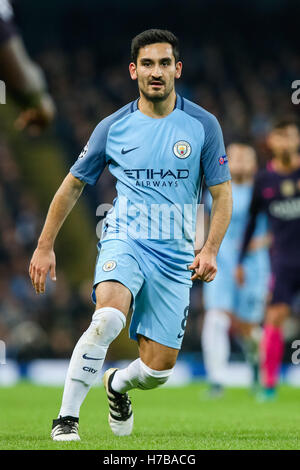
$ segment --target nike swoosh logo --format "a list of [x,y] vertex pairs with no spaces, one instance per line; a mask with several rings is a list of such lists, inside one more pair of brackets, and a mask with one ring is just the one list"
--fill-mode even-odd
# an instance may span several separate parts
[[127,150],[126,151],[123,147],[121,151],[122,154],[126,154],[134,150],[139,148],[140,147],[136,147],[134,148],[132,148]]
[[101,360],[105,358],[98,358],[88,357],[85,353],[82,357],[85,359],[90,360]]

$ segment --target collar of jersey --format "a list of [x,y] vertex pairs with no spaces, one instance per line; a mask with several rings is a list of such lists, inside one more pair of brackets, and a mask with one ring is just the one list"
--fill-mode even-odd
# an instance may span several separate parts
[[147,119],[152,119],[150,120],[158,121],[162,119],[166,119],[173,114],[173,113],[176,109],[180,109],[183,110],[184,105],[184,101],[182,97],[177,93],[176,94],[176,99],[173,111],[166,116],[162,118],[154,118],[143,113],[139,110],[138,105],[139,98],[135,100],[132,104],[132,112],[138,111],[139,114]]

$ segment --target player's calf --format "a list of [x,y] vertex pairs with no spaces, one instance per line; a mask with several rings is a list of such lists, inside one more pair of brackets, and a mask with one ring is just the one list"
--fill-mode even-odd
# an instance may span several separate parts
[[100,374],[107,350],[110,344],[118,335],[125,325],[126,321],[125,315],[120,311],[114,308],[107,307],[96,310],[91,323],[88,329],[80,338],[73,352],[68,371],[65,386],[62,404],[59,415],[64,416],[79,416],[80,407],[90,388],[99,378]]
[[167,382],[173,371],[173,369],[163,370],[154,370],[149,367],[139,358],[134,361],[130,363],[128,367],[117,371],[113,379],[112,386],[114,390],[120,393],[123,393],[134,388],[137,388],[145,390],[153,389]]

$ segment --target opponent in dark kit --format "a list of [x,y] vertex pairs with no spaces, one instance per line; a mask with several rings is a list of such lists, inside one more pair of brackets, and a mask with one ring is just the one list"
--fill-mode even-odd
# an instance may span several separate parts
[[[300,291],[300,157],[298,151],[300,143],[300,133],[297,123],[290,120],[278,122],[268,136],[268,143],[273,156],[268,168],[259,172],[256,179],[252,201],[250,208],[250,217],[245,234],[240,257],[241,264],[254,231],[257,215],[263,211],[268,214],[269,226],[272,237],[272,243],[270,251],[272,275],[270,281],[270,297],[266,313],[264,331],[261,346],[261,378],[264,389],[262,397],[267,400],[275,396],[275,389],[278,379],[283,350],[282,326],[284,321],[290,313],[292,300],[296,293]],[[237,267],[237,280],[242,283],[243,273],[242,264]]]

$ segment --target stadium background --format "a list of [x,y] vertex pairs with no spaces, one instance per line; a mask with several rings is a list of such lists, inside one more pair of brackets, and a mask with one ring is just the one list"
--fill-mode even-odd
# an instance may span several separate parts
[[[128,74],[130,42],[134,35],[150,27],[168,28],[178,35],[184,64],[183,77],[176,87],[180,93],[215,114],[221,123],[226,145],[234,139],[248,139],[257,149],[261,166],[268,158],[265,136],[274,118],[290,116],[299,117],[299,107],[291,103],[291,83],[300,77],[298,22],[299,7],[296,1],[281,0],[223,1],[212,0],[167,2],[152,0],[151,4],[135,1],[72,0],[37,2],[33,0],[18,0],[13,3],[17,23],[31,57],[42,66],[57,107],[57,117],[52,127],[40,137],[31,137],[14,129],[13,122],[18,112],[18,105],[8,97],[7,105],[0,105],[0,337],[6,343],[8,359],[19,361],[21,373],[26,374],[27,364],[34,359],[69,359],[76,340],[88,325],[93,307],[90,296],[96,251],[96,208],[100,203],[111,202],[115,195],[112,176],[106,171],[95,188],[86,188],[80,201],[65,224],[56,243],[57,265],[57,283],[48,282],[46,295],[35,295],[28,276],[28,265],[44,220],[49,203],[67,171],[86,143],[92,130],[100,120],[137,96],[136,84],[131,81]],[[191,306],[181,358],[189,360],[195,375],[202,374],[200,335],[202,317],[201,284],[195,283],[191,296]],[[108,360],[128,359],[137,356],[136,344],[128,340],[124,331],[109,351]],[[291,341],[299,335],[298,320],[292,320],[288,325],[285,364],[290,364]],[[238,344],[232,339],[232,361],[244,360]],[[0,368],[0,382],[5,367]]]

